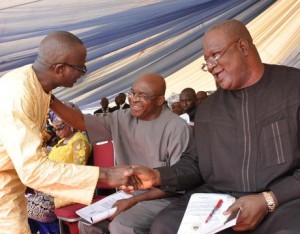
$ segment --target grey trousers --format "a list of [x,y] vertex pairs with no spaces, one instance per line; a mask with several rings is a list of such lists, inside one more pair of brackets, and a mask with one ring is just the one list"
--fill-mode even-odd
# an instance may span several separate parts
[[[286,234],[295,234],[300,233],[300,224],[299,220],[300,214],[300,198],[284,204],[280,206],[272,213],[268,214],[260,225],[256,229],[252,231],[240,232],[235,232],[230,228],[218,233],[223,234]],[[190,194],[182,197],[172,204],[160,212],[154,221],[151,227],[150,234],[176,234],[178,230],[190,197]]]
[[91,226],[88,226],[82,222],[79,222],[79,234],[104,234],[108,233],[115,234],[148,234],[150,230],[151,225],[153,221],[159,212],[171,204],[172,201],[175,201],[179,198],[173,198],[163,199],[159,199],[148,201],[141,202],[117,216],[110,223],[106,220],[95,224]]

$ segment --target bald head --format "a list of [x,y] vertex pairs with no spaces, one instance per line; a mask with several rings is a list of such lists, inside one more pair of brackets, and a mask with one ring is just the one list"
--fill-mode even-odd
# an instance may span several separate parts
[[164,96],[165,94],[166,88],[166,84],[164,79],[161,75],[153,73],[150,73],[142,76],[134,82],[133,86],[137,84],[142,84],[147,90],[151,95],[160,95]]
[[86,73],[87,69],[85,65],[86,61],[87,52],[85,47],[81,40],[77,37],[71,33],[64,31],[59,31],[57,32],[53,32],[47,35],[41,42],[38,49],[38,54],[36,59],[33,65],[33,68],[40,83],[46,93],[49,93],[49,91],[61,86],[66,87],[72,87],[80,77]]
[[160,114],[163,108],[163,104],[165,99],[164,96],[166,88],[166,84],[164,78],[157,74],[151,73],[142,76],[135,81],[132,85],[129,100],[131,115],[139,119],[146,121],[150,121],[156,119]]
[[253,40],[248,30],[245,25],[241,22],[237,20],[231,19],[233,20],[226,20],[218,23],[210,28],[205,32],[204,37],[211,32],[217,30],[219,30],[223,32],[227,35],[232,39],[235,40],[240,38],[244,38],[245,39],[252,44]]
[[37,60],[42,63],[49,64],[53,64],[65,62],[70,61],[71,57],[78,53],[86,55],[86,50],[84,45],[82,41],[76,36],[71,33],[64,31],[56,31],[58,32],[53,32],[47,35],[41,42],[38,49],[38,55]]
[[195,99],[196,97],[196,93],[194,89],[192,88],[185,88],[181,91],[180,95],[187,94],[189,94],[191,97]]

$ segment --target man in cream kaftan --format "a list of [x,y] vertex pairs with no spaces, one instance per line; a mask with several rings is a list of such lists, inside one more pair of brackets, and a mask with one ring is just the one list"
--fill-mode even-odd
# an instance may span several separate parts
[[96,184],[98,179],[99,171],[98,167],[91,167],[67,164],[62,164],[51,161],[47,159],[47,155],[42,148],[42,137],[41,133],[45,125],[45,117],[47,113],[50,99],[50,96],[44,92],[39,82],[31,65],[28,65],[11,72],[4,76],[0,80],[0,189],[0,233],[30,233],[27,221],[26,199],[24,193],[27,186],[46,193],[72,201],[87,204],[91,202]]

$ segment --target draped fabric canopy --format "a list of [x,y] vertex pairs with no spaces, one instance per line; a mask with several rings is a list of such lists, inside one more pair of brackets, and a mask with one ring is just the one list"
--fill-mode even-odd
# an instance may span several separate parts
[[54,0],[2,0],[0,6],[0,76],[11,69],[33,62],[36,56],[37,47],[42,38],[50,32],[61,30],[70,31],[82,39],[88,50],[87,65],[88,73],[83,80],[72,88],[57,88],[54,92],[59,98],[65,101],[73,101],[83,110],[87,112],[99,107],[99,101],[101,97],[108,97],[112,102],[117,93],[128,91],[133,81],[141,75],[150,72],[159,73],[165,77],[167,82],[167,90],[166,97],[179,92],[186,87],[193,87],[196,91],[203,90],[215,90],[215,84],[211,75],[200,70],[203,62],[201,40],[206,28],[221,20],[235,18],[246,23],[262,56],[264,62],[285,64],[291,66],[300,67],[299,57],[300,25],[299,0],[282,0],[278,1],[270,0],[165,0],[116,0],[112,1],[92,0],[66,0],[62,1]]

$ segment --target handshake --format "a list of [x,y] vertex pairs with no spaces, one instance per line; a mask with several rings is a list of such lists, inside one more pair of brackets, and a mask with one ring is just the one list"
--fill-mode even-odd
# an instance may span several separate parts
[[121,165],[117,166],[108,168],[100,168],[100,172],[98,180],[98,185],[104,184],[108,185],[112,187],[117,187],[122,190],[126,192],[130,193],[137,189],[145,189],[160,185],[160,174],[158,170],[145,167],[141,166],[130,165]]

